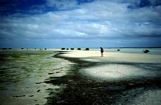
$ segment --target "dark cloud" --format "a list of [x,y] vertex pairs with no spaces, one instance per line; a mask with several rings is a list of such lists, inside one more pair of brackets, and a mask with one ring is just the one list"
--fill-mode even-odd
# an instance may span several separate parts
[[[37,2],[37,0],[32,0],[32,2],[29,0],[13,0],[9,1],[1,0],[0,17],[0,40],[1,38],[0,46],[23,46],[31,45],[38,46],[42,45],[42,41],[44,44],[43,46],[47,46],[51,45],[56,46],[66,45],[71,46],[73,45],[78,46],[80,45],[85,46],[91,45],[95,46],[101,42],[101,44],[111,46],[140,46],[156,46],[160,46],[161,34],[161,8],[160,1],[156,0],[133,0],[135,1],[129,0],[68,0],[64,1],[60,0],[41,0]],[[149,44],[149,41],[156,41],[153,45]],[[70,43],[63,44],[61,43],[69,40]],[[84,41],[89,42],[84,44]],[[24,44],[17,44],[22,43]]]

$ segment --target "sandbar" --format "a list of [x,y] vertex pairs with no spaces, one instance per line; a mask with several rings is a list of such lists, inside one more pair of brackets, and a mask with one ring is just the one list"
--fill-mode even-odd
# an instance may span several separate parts
[[104,52],[104,56],[102,58],[100,52],[98,51],[69,51],[64,54],[62,54],[59,56],[66,57],[75,58],[79,58],[83,60],[98,62],[127,62],[142,63],[161,63],[161,56],[159,55],[148,54],[142,53],[144,54],[140,53],[139,54],[133,53],[127,53],[111,52]]

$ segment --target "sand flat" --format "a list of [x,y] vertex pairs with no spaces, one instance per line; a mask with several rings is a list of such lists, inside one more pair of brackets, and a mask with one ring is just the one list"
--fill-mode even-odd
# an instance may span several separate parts
[[[159,83],[160,79],[158,80],[159,79],[161,75],[160,71],[161,63],[161,55],[157,55],[145,53],[131,53],[111,52],[104,52],[104,57],[101,57],[101,55],[99,51],[69,51],[65,53],[60,55],[61,56],[67,58],[77,58],[81,60],[92,62],[100,62],[98,63],[94,63],[95,65],[90,66],[86,66],[78,70],[79,73],[87,79],[92,81],[98,83],[102,84],[107,83],[108,85],[104,87],[100,87],[102,88],[114,90],[117,89],[123,89],[123,95],[118,93],[120,99],[116,100],[112,100],[114,101],[114,105],[122,104],[127,105],[136,105],[138,104],[143,105],[147,104],[148,105],[160,105],[161,101],[159,96],[161,95],[161,91],[160,88],[155,88],[159,86],[160,86]],[[128,90],[125,89],[129,87],[134,87]],[[106,100],[110,99],[111,97],[106,97],[107,99]],[[108,93],[111,93],[115,91],[113,91],[107,90],[111,92]],[[109,87],[109,83],[113,84]],[[113,97],[115,97],[112,93],[111,95]],[[99,89],[98,89],[98,91],[103,91]],[[99,95],[99,93],[96,94]],[[100,97],[102,96],[101,94]]]
[[101,57],[101,55],[99,51],[68,51],[70,52],[66,52],[66,53],[61,55],[61,56],[66,57],[77,58],[81,58],[83,60],[91,61],[106,62],[128,62],[143,63],[161,63],[161,57],[160,55],[146,54],[142,53],[144,54],[125,53],[115,52],[104,52],[104,57]]

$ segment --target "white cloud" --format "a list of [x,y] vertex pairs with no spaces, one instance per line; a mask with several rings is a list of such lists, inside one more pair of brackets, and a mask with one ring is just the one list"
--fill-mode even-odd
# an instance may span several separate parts
[[[135,1],[131,1],[128,3],[123,3],[111,1],[102,0],[100,1],[98,0],[94,2],[81,4],[82,5],[76,5],[76,1],[74,0],[71,2],[68,0],[65,2],[61,2],[53,0],[47,0],[47,5],[53,7],[51,6],[55,6],[61,9],[68,9],[65,11],[61,11],[49,12],[45,14],[31,15],[21,16],[22,14],[13,15],[6,17],[2,17],[0,28],[1,39],[16,38],[27,39],[31,41],[37,39],[42,40],[46,39],[53,40],[70,40],[74,39],[74,41],[83,39],[86,40],[96,40],[117,39],[122,39],[127,38],[150,37],[159,37],[161,34],[161,11],[160,13],[161,6],[153,7],[146,7],[133,9],[129,9],[128,6],[135,3],[139,3],[139,0]],[[70,10],[71,7],[77,7],[77,8]],[[154,5],[156,1],[152,1]],[[128,1],[130,0],[122,0],[124,1]],[[105,41],[102,42],[106,43]]]

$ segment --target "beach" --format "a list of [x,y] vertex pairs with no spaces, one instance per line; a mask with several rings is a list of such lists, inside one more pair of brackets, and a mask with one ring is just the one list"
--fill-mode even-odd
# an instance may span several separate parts
[[80,50],[81,51],[76,50],[70,51],[72,50],[64,51],[60,50],[46,51],[39,51],[35,52],[31,51],[6,52],[0,52],[3,57],[1,57],[1,69],[0,67],[1,74],[0,81],[1,79],[0,92],[0,100],[2,105],[33,105],[37,104],[41,105],[64,104],[76,104],[80,105],[84,104],[95,105],[134,105],[138,104],[143,105],[161,105],[161,100],[160,98],[161,94],[161,84],[160,86],[161,78],[161,55],[153,53],[145,53],[121,52],[105,50],[103,58],[101,56],[99,49],[86,51]]
[[160,60],[161,56],[160,55],[156,55],[142,54],[127,53],[111,52],[106,52],[104,53],[104,57],[100,57],[100,52],[98,51],[74,51],[64,54],[60,55],[64,57],[79,58],[83,60],[89,61],[104,62],[126,62],[141,63],[161,63],[161,58]]
[[[108,52],[104,52],[104,56],[102,58],[99,51],[69,51],[65,52],[60,52],[57,57],[66,59],[77,64],[73,68],[74,75],[65,77],[65,79],[69,79],[69,81],[65,81],[66,84],[68,84],[66,89],[65,89],[63,94],[60,95],[61,99],[55,99],[51,102],[55,104],[60,103],[80,104],[79,105],[83,104],[100,105],[137,105],[135,104],[144,105],[161,105],[161,98],[160,100],[161,93],[161,84],[160,86],[161,78],[160,80],[161,74],[161,56],[158,54],[133,53]],[[53,84],[58,79],[54,79]]]

